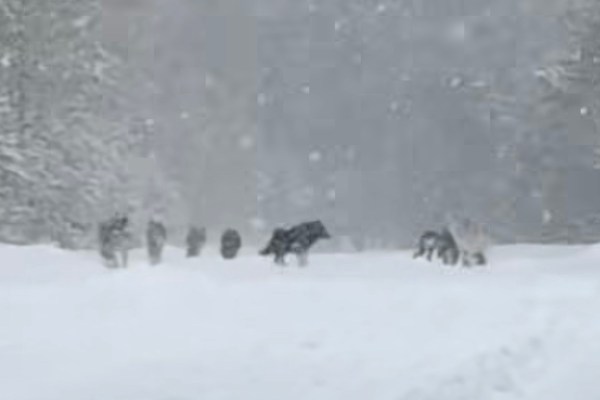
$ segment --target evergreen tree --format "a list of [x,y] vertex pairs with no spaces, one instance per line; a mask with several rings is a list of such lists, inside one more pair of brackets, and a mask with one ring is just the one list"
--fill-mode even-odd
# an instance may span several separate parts
[[5,0],[0,5],[0,36],[6,45],[0,55],[0,114],[2,118],[0,150],[0,171],[4,184],[0,194],[0,240],[25,242],[53,240],[64,246],[77,246],[75,237],[93,238],[97,221],[116,211],[144,214],[142,210],[149,186],[168,190],[157,203],[172,201],[174,191],[165,178],[150,181],[148,176],[161,177],[156,161],[144,162],[144,168],[138,168],[140,159],[154,160],[147,144],[152,133],[136,131],[136,114],[141,112],[131,105],[122,88],[127,77],[120,59],[105,48],[101,40],[100,21],[100,2],[96,0],[58,0],[39,2],[23,0]]
[[[589,190],[600,182],[597,171],[600,146],[600,45],[600,4],[594,1],[583,0],[571,3],[571,7],[563,20],[569,37],[569,46],[563,56],[554,63],[538,70],[537,75],[540,85],[538,101],[531,110],[530,134],[521,149],[531,162],[526,172],[538,180],[534,189],[540,199],[548,230],[556,240],[577,240],[575,232],[566,233],[568,226],[599,212],[597,197],[600,191]],[[578,209],[569,206],[574,198],[578,199]],[[600,238],[600,229],[597,229],[597,238]]]

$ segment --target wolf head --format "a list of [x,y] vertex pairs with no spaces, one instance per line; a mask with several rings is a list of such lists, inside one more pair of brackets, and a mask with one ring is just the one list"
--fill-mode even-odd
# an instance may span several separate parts
[[310,227],[311,233],[315,235],[318,239],[330,239],[331,237],[330,233],[327,230],[322,221],[318,220],[311,223],[310,222]]

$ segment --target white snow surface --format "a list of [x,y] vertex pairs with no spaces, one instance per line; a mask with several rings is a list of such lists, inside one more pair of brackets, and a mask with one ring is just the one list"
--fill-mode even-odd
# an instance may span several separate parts
[[376,253],[332,255],[313,255],[307,268],[279,268],[247,251],[237,260],[225,262],[212,253],[196,260],[186,260],[179,249],[169,248],[163,266],[147,267],[142,253],[136,255],[131,269],[116,271],[103,269],[93,253],[68,253],[48,247],[1,247],[0,255],[0,399],[13,400],[453,400],[523,399],[550,400],[600,400],[600,247],[555,247],[515,246],[493,249],[489,268],[459,269],[412,260],[409,253]]

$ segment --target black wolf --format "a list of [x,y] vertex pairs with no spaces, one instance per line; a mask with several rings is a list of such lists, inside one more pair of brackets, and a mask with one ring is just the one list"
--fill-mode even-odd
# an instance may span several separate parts
[[127,267],[128,261],[128,251],[130,246],[131,234],[129,231],[129,220],[127,216],[117,214],[112,218],[99,224],[99,240],[100,254],[107,266],[111,268],[123,268]]
[[146,240],[149,258],[151,265],[157,265],[162,261],[162,257],[163,249],[167,239],[167,231],[165,227],[162,223],[155,220],[151,220],[148,224],[146,232]]
[[205,244],[207,239],[206,232],[206,228],[199,228],[192,226],[189,230],[186,238],[187,252],[187,258],[195,257],[199,256]]
[[449,265],[456,265],[460,256],[460,251],[453,236],[448,229],[443,229],[441,232],[427,231],[420,237],[417,250],[414,255],[414,259],[426,255],[427,260],[431,262],[434,255],[441,259],[444,264]]
[[231,229],[227,229],[223,234],[221,238],[221,254],[224,259],[232,259],[236,257],[242,245],[242,241],[241,236],[237,230]]
[[440,233],[438,237],[437,244],[437,256],[441,259],[444,264],[449,265],[455,265],[458,263],[460,256],[460,251],[458,246],[452,234],[448,229],[444,228]]
[[308,222],[297,225],[288,229],[279,228],[275,229],[270,240],[267,245],[259,254],[265,256],[273,254],[275,263],[281,265],[285,265],[285,254],[292,253],[296,254],[300,266],[305,266],[307,262],[308,253],[311,247],[320,239],[330,239],[331,236],[321,221],[316,221]]
[[437,248],[439,235],[437,232],[431,231],[427,231],[422,234],[418,241],[417,250],[412,258],[418,258],[426,255],[427,261],[432,261],[432,258]]

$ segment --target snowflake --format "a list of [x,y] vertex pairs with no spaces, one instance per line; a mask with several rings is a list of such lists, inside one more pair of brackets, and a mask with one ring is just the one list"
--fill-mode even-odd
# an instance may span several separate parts
[[381,14],[387,11],[387,6],[385,4],[381,3],[379,4],[378,4],[376,8],[376,12],[377,14]]
[[12,64],[10,55],[7,53],[5,53],[0,60],[0,64],[2,67],[7,68],[11,66],[11,64]]
[[316,163],[321,161],[322,160],[322,156],[321,152],[315,150],[309,154],[309,161],[313,163]]
[[543,217],[543,223],[546,224],[550,223],[553,219],[553,215],[551,211],[546,209],[546,210],[543,211],[542,219]]
[[261,231],[265,229],[266,229],[267,225],[266,221],[258,217],[254,217],[256,218],[251,218],[249,222],[253,229],[257,231]]
[[511,149],[509,145],[502,145],[498,147],[496,151],[496,158],[499,160],[503,160],[507,159],[510,153]]
[[449,34],[449,38],[453,41],[459,43],[465,42],[468,38],[468,32],[467,27],[464,21],[460,21],[455,23],[450,27]]
[[239,140],[239,145],[241,148],[246,150],[252,148],[254,145],[254,140],[252,136],[248,135],[243,135]]
[[337,193],[335,189],[329,189],[327,193],[327,198],[330,200],[336,200],[337,197]]
[[456,76],[451,78],[449,83],[450,87],[455,88],[457,88],[463,85],[463,79],[460,77]]
[[470,83],[470,86],[474,88],[481,89],[485,88],[489,86],[487,82],[482,80],[477,80]]
[[589,108],[585,107],[582,107],[580,110],[580,115],[585,116],[589,115]]
[[311,90],[311,89],[310,85],[304,85],[302,88],[303,93],[308,94],[310,94]]
[[353,148],[348,148],[346,151],[345,155],[346,159],[351,161],[355,159],[356,157],[356,150]]
[[267,97],[266,94],[262,93],[259,93],[257,97],[257,103],[259,106],[263,106],[266,105],[267,101]]
[[187,112],[181,112],[180,115],[180,117],[182,120],[186,120],[190,118],[190,114]]
[[390,103],[389,107],[390,111],[395,112],[397,112],[398,111],[400,107],[398,102],[396,101],[394,101]]
[[206,88],[210,88],[214,87],[215,83],[215,80],[213,76],[209,74],[206,74],[204,78],[204,85]]
[[91,17],[87,16],[83,16],[73,21],[73,27],[80,29],[87,27],[90,23],[91,21]]

